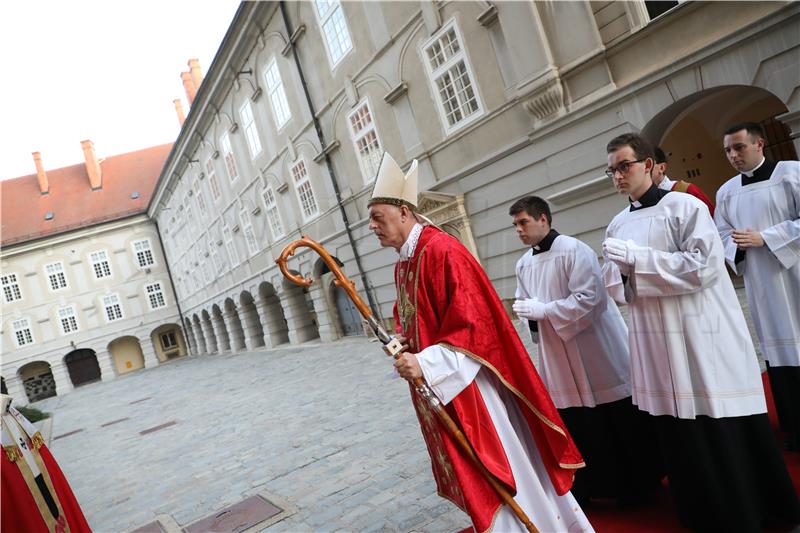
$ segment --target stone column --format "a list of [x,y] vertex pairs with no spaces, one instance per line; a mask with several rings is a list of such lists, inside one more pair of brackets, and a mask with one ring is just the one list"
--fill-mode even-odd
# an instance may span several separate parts
[[159,365],[159,361],[156,352],[155,348],[151,340],[150,342],[145,342],[145,346],[141,346],[144,360],[144,364],[145,368],[151,368]]
[[218,353],[218,350],[216,342],[216,338],[212,322],[210,318],[207,320],[201,320],[201,324],[203,328],[204,336],[207,348],[208,353],[213,354]]
[[58,362],[51,364],[51,370],[56,386],[56,394],[60,396],[70,392],[74,389],[74,387],[69,376],[68,370],[66,366],[63,362],[59,361]]
[[194,336],[194,331],[192,326],[184,324],[182,329],[184,333],[184,339],[186,343],[186,347],[189,354],[198,354],[198,349],[196,340]]
[[794,145],[797,154],[800,155],[800,111],[796,110],[777,117],[776,118],[785,124],[790,129],[790,137]]
[[335,302],[329,302],[325,292],[325,287],[329,286],[332,275],[325,274],[319,281],[319,284],[314,284],[309,288],[316,314],[317,323],[320,340],[324,342],[332,341],[340,337],[338,329],[333,322],[334,316],[330,309],[330,304],[335,305]]
[[[260,318],[255,304],[240,307],[241,312],[240,315],[247,345],[251,349],[255,349],[264,346],[263,331],[263,324],[260,323]],[[259,330],[259,325],[261,325],[261,330]]]
[[217,347],[220,352],[230,352],[232,349],[230,341],[230,337],[228,332],[222,315],[212,315],[211,319],[213,323],[216,334]]
[[263,326],[264,326],[265,338],[269,337],[271,346],[274,347],[289,341],[288,327],[283,312],[279,297],[275,294],[263,301],[261,299],[257,305]]
[[237,311],[233,310],[234,311],[225,311],[223,314],[223,318],[228,332],[232,351],[247,351],[248,347],[241,323]]
[[21,379],[18,376],[14,375],[13,376],[5,377],[5,383],[9,394],[17,405],[23,405],[28,403],[28,399]]
[[116,378],[115,366],[114,363],[113,358],[110,352],[106,350],[102,350],[95,353],[101,373],[101,381],[109,381]]
[[310,312],[306,304],[305,297],[301,289],[290,289],[288,290],[282,290],[279,295],[289,331],[289,339],[291,344],[298,344],[312,339],[317,336]]
[[255,302],[256,313],[257,312],[259,320],[262,326],[264,347],[269,349],[274,347],[270,330],[270,318],[268,312],[267,305],[260,299]]
[[207,354],[208,352],[207,346],[203,334],[202,328],[199,322],[193,322],[193,333],[195,338],[195,342],[197,346],[197,354],[200,355]]

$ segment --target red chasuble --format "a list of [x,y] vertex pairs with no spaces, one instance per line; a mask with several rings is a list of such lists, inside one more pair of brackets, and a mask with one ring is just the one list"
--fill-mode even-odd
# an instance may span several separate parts
[[[25,419],[17,433],[24,443],[13,443],[16,439],[4,442],[0,470],[1,479],[0,510],[2,516],[0,531],[4,533],[58,533],[62,532],[79,533],[91,531],[78,503],[65,477],[38,432],[33,432],[30,423]],[[36,475],[24,457],[19,445],[24,445],[31,453],[33,462],[40,475]],[[22,416],[15,412],[15,416]]]
[[[412,259],[398,262],[394,270],[398,297],[394,310],[399,331],[408,338],[411,351],[416,353],[435,343],[459,352],[477,361],[494,374],[500,383],[513,393],[526,419],[550,478],[558,494],[564,494],[571,488],[575,470],[585,465],[491,283],[473,256],[454,238],[431,226],[423,228]],[[412,397],[431,459],[433,472],[440,495],[449,499],[469,515],[478,531],[489,530],[502,501],[458,447],[423,400],[412,389]],[[459,424],[484,466],[506,485],[512,494],[516,494],[516,483],[501,443],[476,383],[472,381],[446,408]]]
[[693,184],[680,180],[675,182],[672,187],[671,191],[685,192],[697,198],[706,204],[712,217],[714,214],[714,205],[709,198],[705,195],[701,189]]

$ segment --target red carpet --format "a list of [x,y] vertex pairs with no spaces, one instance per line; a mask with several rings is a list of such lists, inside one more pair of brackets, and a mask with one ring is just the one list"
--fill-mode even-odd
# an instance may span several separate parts
[[[664,491],[660,493],[658,501],[653,505],[643,509],[622,511],[617,509],[613,503],[609,503],[607,507],[593,502],[592,506],[585,511],[595,530],[599,533],[671,533],[688,531],[679,525],[666,486]],[[784,458],[796,488],[800,493],[800,453],[794,452],[784,452]],[[768,379],[765,372],[763,378],[768,407],[768,415],[777,435],[777,419]]]

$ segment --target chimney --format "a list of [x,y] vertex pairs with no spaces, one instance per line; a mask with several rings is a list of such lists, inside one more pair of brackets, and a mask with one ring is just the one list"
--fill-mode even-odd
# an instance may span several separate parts
[[186,93],[190,106],[193,102],[196,94],[196,89],[192,81],[190,72],[186,71],[187,72],[181,72],[181,77]]
[[200,86],[203,80],[203,78],[200,66],[198,59],[190,59],[188,62],[189,70],[191,77],[192,82],[195,88],[195,91],[199,91]]
[[180,99],[175,99],[173,101],[178,118],[180,126],[182,127],[185,121],[185,116],[181,101]]
[[41,156],[40,152],[34,152],[32,153],[37,171],[38,178],[38,182],[40,189],[41,195],[48,194],[49,190],[49,184],[48,179],[41,160]]
[[102,188],[102,177],[100,164],[95,152],[94,145],[91,140],[83,140],[81,144],[84,154],[86,168],[92,190],[97,190]]

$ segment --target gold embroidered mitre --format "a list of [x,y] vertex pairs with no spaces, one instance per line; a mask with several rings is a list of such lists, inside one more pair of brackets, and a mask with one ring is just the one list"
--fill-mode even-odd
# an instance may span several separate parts
[[379,203],[398,205],[406,205],[414,210],[417,206],[418,172],[418,163],[416,159],[412,161],[410,168],[405,174],[388,152],[384,153],[376,179],[372,195],[368,205]]

